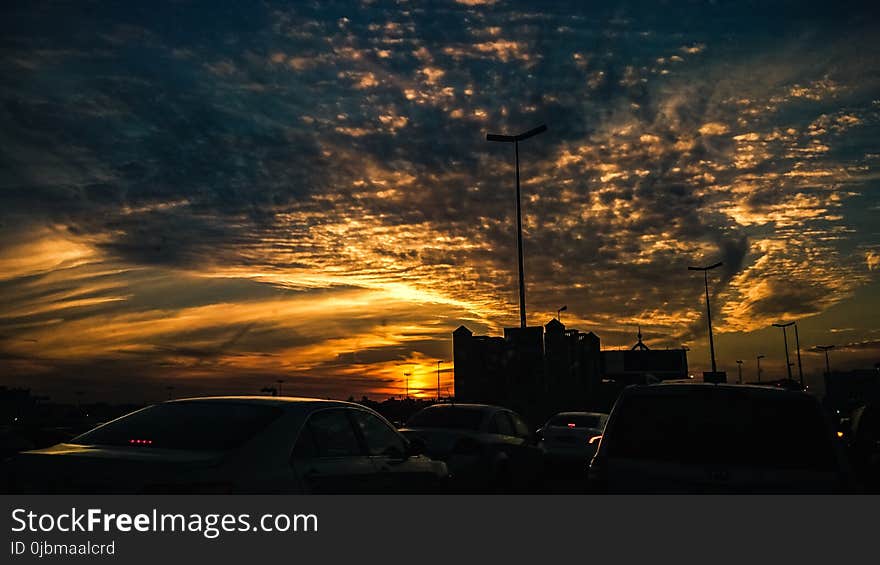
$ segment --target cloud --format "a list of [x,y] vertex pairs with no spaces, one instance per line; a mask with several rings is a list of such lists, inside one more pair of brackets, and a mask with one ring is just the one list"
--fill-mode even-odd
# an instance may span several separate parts
[[311,391],[324,377],[368,390],[371,381],[387,393],[399,385],[398,361],[427,367],[448,348],[448,332],[461,322],[491,333],[517,321],[512,148],[484,142],[487,131],[518,131],[546,121],[549,131],[520,145],[529,322],[538,324],[568,303],[569,323],[595,330],[610,345],[629,343],[630,326],[643,323],[672,345],[703,339],[702,283],[686,266],[723,260],[725,267],[711,275],[715,327],[720,335],[754,331],[782,318],[817,315],[850,298],[873,278],[878,264],[874,236],[859,229],[862,208],[876,203],[877,62],[866,56],[878,38],[871,20],[852,26],[852,9],[797,17],[798,34],[783,36],[757,23],[746,7],[671,6],[661,12],[628,7],[527,6],[499,1],[407,11],[372,3],[341,8],[271,3],[220,9],[210,31],[196,24],[204,14],[197,4],[122,14],[102,8],[87,16],[74,7],[55,6],[42,16],[102,32],[69,36],[36,23],[37,7],[17,11],[0,69],[17,80],[4,84],[0,123],[1,276],[0,333],[21,338],[0,343],[21,375],[40,367],[48,373],[124,357],[157,379],[166,371],[207,379],[253,374],[297,374]]

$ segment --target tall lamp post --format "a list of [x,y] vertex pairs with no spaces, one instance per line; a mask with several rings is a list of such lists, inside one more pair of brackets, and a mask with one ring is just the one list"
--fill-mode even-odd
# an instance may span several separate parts
[[440,366],[442,362],[443,361],[439,360],[437,362],[437,401],[439,404],[441,395],[440,390]]
[[782,328],[784,337],[785,355],[786,365],[788,377],[789,380],[792,380],[791,365],[790,361],[788,348],[787,343],[787,339],[786,328],[794,324],[796,322],[790,322],[785,324],[775,323],[772,326]]
[[561,312],[566,311],[567,311],[567,305],[563,305],[562,307],[557,310],[557,321],[560,321],[561,323]]
[[816,349],[823,351],[825,355],[826,367],[826,377],[830,377],[831,372],[830,369],[830,363],[829,358],[828,351],[836,347],[833,345],[827,345],[825,346],[816,346]]
[[796,344],[797,359],[799,376],[800,385],[803,390],[804,388],[804,378],[802,368],[800,350],[799,344],[798,327],[795,321],[794,325]]
[[765,358],[765,355],[758,355],[756,356],[757,368],[757,382],[761,382],[762,369],[761,368],[761,359]]
[[543,132],[547,130],[546,124],[517,135],[487,134],[487,141],[498,142],[513,143],[515,148],[516,192],[517,241],[519,280],[520,322],[520,328],[526,328],[526,317],[524,275],[522,243],[522,225],[521,212],[520,179],[519,160],[518,143]]
[[722,265],[722,262],[718,262],[712,265],[704,267],[688,267],[688,270],[695,271],[700,271],[704,272],[704,278],[706,299],[708,328],[711,360],[712,371],[713,375],[717,372],[712,329],[711,320],[711,314],[710,301],[708,287],[708,271],[716,268]]

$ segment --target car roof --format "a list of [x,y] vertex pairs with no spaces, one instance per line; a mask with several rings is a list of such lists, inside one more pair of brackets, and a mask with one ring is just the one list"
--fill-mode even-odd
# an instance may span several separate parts
[[231,402],[243,404],[263,405],[274,406],[285,408],[292,408],[305,405],[346,406],[350,407],[365,408],[361,405],[337,400],[302,397],[251,396],[243,395],[239,396],[219,396],[197,397],[170,400],[163,403],[165,404],[204,402],[230,403]]
[[803,391],[785,389],[773,386],[751,385],[724,383],[715,384],[702,382],[684,383],[660,383],[627,387],[624,392],[628,394],[640,394],[648,395],[655,394],[678,393],[684,391],[705,391],[712,390],[720,392],[743,392],[756,395],[783,396],[799,395],[813,398],[810,394]]
[[484,411],[507,410],[505,408],[498,406],[482,404],[466,403],[451,403],[447,404],[434,404],[425,408],[425,410],[430,409],[449,408]]

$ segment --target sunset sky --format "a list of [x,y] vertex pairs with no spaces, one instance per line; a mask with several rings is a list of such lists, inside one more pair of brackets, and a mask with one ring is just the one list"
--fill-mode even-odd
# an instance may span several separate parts
[[23,386],[65,401],[81,390],[87,398],[130,401],[164,398],[169,385],[179,394],[251,393],[284,378],[284,393],[336,397],[401,395],[405,372],[412,372],[411,389],[434,395],[436,360],[443,360],[443,394],[452,389],[451,333],[459,324],[493,336],[518,323],[512,146],[485,142],[486,132],[519,132],[546,122],[549,131],[521,144],[525,267],[530,325],[544,324],[565,304],[564,324],[599,334],[605,348],[633,345],[638,324],[652,348],[688,346],[692,373],[709,369],[702,276],[686,266],[725,261],[711,276],[718,368],[734,375],[738,358],[752,380],[756,354],[764,354],[765,377],[781,377],[785,356],[777,320],[798,320],[805,373],[816,383],[825,359],[809,348],[832,343],[835,368],[869,368],[880,359],[880,26],[870,3],[732,2],[531,2],[463,0],[438,2],[156,2],[106,3],[29,1],[4,3],[0,12],[0,385]]

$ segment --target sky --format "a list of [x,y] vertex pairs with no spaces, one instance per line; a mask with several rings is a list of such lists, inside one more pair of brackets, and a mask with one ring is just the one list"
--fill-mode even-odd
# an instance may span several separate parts
[[756,356],[762,354],[765,379],[783,376],[784,345],[774,322],[797,320],[805,374],[816,384],[825,362],[813,346],[833,344],[832,368],[869,368],[880,359],[880,147],[880,21],[869,3],[750,2],[536,2],[461,0],[426,2],[27,2],[3,2],[0,31],[0,385],[23,386],[62,401],[75,397],[139,402],[168,395],[254,393],[281,380],[284,394],[384,397],[410,393],[434,396],[439,359],[443,394],[452,393],[451,332],[460,325],[495,336],[518,322],[513,149],[508,144],[486,143],[486,132],[515,133],[546,123],[548,130],[520,146],[528,323],[545,324],[564,304],[563,324],[598,334],[605,349],[633,345],[638,325],[651,348],[688,346],[691,373],[709,370],[703,279],[686,267],[724,261],[709,277],[718,368],[753,379]]

